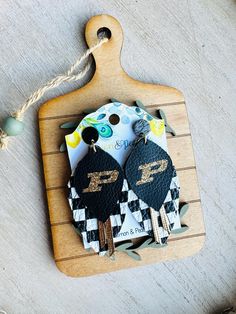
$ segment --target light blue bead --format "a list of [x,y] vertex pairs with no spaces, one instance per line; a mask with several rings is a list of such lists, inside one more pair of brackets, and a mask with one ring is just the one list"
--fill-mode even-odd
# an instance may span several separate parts
[[4,121],[3,124],[3,128],[2,126],[3,131],[7,133],[8,136],[14,136],[18,135],[23,132],[24,128],[24,123],[21,121],[14,119],[16,118],[11,117],[7,117]]

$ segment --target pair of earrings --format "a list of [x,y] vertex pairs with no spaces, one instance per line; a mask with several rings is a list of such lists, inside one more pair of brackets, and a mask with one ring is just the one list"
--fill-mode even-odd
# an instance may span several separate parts
[[153,231],[156,242],[161,243],[159,232],[158,217],[160,217],[164,229],[169,233],[170,231],[170,225],[163,204],[170,187],[171,182],[173,175],[173,165],[170,156],[159,146],[147,138],[150,128],[149,123],[142,119],[135,122],[133,126],[133,130],[137,137],[133,148],[124,166],[124,171],[114,158],[99,147],[95,145],[98,139],[98,133],[96,129],[92,127],[88,127],[83,130],[82,135],[83,140],[90,146],[87,154],[78,164],[75,171],[73,182],[75,189],[79,196],[80,200],[85,206],[90,215],[98,220],[99,242],[101,251],[108,245],[109,256],[113,254],[114,248],[112,227],[110,217],[116,214],[117,206],[122,190],[124,180],[126,179],[131,188],[138,197],[150,207],[150,211]]

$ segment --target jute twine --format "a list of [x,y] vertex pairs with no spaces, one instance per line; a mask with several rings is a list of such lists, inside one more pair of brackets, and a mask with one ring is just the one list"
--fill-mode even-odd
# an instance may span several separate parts
[[[77,81],[83,78],[89,70],[91,66],[92,62],[89,56],[97,49],[101,46],[108,41],[108,38],[104,38],[99,40],[95,45],[85,51],[85,52],[70,68],[66,73],[62,74],[51,80],[41,87],[36,91],[32,94],[30,96],[20,107],[17,111],[13,112],[10,116],[17,120],[22,121],[25,113],[29,108],[40,100],[44,95],[48,91],[56,87],[65,82]],[[8,145],[9,137],[7,133],[0,128],[0,149],[6,149]],[[82,70],[77,73],[76,72],[77,69],[85,59],[88,59]]]

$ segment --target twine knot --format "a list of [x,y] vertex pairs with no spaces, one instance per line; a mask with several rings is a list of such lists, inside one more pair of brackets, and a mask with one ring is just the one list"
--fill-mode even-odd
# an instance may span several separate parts
[[23,115],[21,111],[19,110],[14,112],[13,113],[12,111],[11,116],[17,120],[22,121],[23,119]]
[[9,140],[8,137],[7,133],[5,132],[1,129],[0,130],[0,148],[4,150],[5,149],[7,148],[8,140]]

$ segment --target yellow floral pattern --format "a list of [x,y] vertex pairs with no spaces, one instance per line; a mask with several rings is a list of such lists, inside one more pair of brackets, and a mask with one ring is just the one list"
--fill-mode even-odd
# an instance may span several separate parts
[[154,135],[159,136],[161,136],[163,134],[165,127],[165,125],[164,120],[158,120],[154,119],[149,122],[151,130],[152,131]]
[[76,131],[73,132],[73,133],[66,136],[66,141],[68,145],[72,148],[76,148],[79,143],[80,143],[81,139],[81,138],[80,134]]

